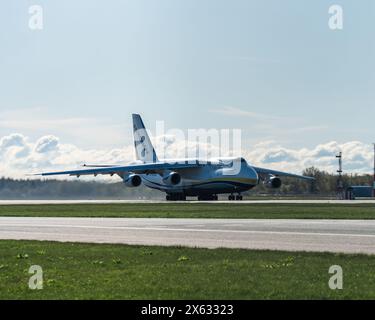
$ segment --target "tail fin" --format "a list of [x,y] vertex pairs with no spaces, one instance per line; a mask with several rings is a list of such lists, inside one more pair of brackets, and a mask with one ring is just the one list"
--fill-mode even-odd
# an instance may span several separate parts
[[139,114],[132,114],[133,122],[133,126],[134,142],[137,160],[140,160],[145,163],[153,163],[158,162],[158,158],[157,158],[155,150],[152,144],[145,127],[141,117]]

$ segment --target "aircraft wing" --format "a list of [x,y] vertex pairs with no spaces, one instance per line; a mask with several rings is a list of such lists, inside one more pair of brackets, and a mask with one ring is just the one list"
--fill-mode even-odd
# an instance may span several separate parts
[[79,177],[85,175],[112,175],[117,174],[122,176],[128,173],[136,173],[140,174],[155,173],[163,172],[165,170],[174,170],[192,168],[200,167],[201,165],[198,163],[182,162],[184,163],[177,163],[173,164],[165,163],[153,163],[139,164],[123,166],[103,167],[98,168],[75,170],[69,171],[51,172],[35,174],[35,175],[40,176],[66,175],[75,176]]
[[261,168],[257,167],[253,167],[253,168],[258,174],[263,175],[261,174],[268,175],[280,176],[291,177],[305,180],[309,180],[311,181],[315,180],[315,178],[307,176],[299,175],[283,172],[270,169]]

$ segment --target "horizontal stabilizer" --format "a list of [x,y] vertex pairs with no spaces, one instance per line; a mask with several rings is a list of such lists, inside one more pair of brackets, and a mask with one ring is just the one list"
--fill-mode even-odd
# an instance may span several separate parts
[[275,170],[262,168],[258,167],[253,167],[253,168],[258,174],[263,175],[261,174],[268,175],[280,176],[291,177],[306,180],[314,181],[315,179],[315,178],[308,176],[298,175]]

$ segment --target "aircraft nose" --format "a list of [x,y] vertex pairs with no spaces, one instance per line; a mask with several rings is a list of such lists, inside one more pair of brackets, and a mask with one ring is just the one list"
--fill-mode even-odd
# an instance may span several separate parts
[[259,177],[257,172],[256,171],[252,166],[248,165],[247,167],[247,171],[249,176],[249,178],[254,179],[257,181],[259,181]]

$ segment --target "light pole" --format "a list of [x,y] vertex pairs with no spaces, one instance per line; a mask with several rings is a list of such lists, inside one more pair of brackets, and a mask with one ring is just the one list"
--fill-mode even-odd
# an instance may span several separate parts
[[338,158],[339,164],[339,170],[337,170],[338,175],[337,184],[337,196],[340,200],[344,199],[344,192],[342,176],[343,171],[342,168],[342,152],[338,152],[340,153],[337,155],[336,154],[336,158]]

